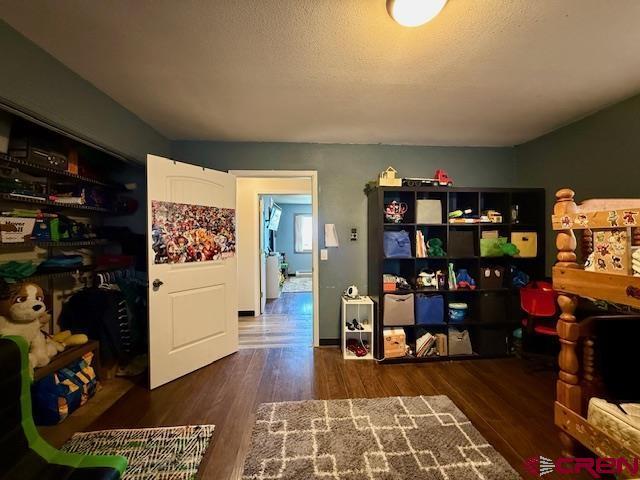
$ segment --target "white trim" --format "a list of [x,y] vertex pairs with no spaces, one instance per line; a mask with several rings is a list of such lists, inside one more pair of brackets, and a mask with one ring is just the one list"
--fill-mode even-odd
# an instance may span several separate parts
[[[318,203],[318,173],[314,170],[230,170],[229,173],[237,177],[260,178],[311,178],[311,183],[313,226],[312,288],[313,304],[313,346],[318,348],[319,344],[319,248],[318,215],[319,210]],[[258,194],[269,194],[275,192],[262,192]],[[306,192],[289,192],[292,193],[308,193]]]

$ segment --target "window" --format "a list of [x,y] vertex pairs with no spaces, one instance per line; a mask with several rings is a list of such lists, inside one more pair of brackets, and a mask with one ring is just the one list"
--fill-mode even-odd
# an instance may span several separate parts
[[294,218],[295,224],[294,238],[295,242],[295,253],[311,253],[312,249],[312,216],[309,214],[296,214]]

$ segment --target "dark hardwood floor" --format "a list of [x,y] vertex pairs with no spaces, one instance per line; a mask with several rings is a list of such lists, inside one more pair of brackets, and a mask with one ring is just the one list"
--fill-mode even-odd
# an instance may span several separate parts
[[264,314],[256,317],[239,317],[239,340],[240,348],[267,348],[291,346],[311,346],[313,342],[313,300],[311,292],[299,292],[295,293],[282,293],[279,299],[267,300]]
[[243,350],[151,392],[140,386],[134,387],[91,426],[90,430],[98,429],[167,426],[189,424],[215,424],[216,428],[211,445],[201,466],[199,478],[228,480],[240,478],[257,407],[259,403],[311,399],[333,399],[367,397],[429,395],[443,394],[449,396],[494,447],[526,478],[522,465],[523,459],[541,455],[553,458],[559,456],[560,446],[553,423],[554,374],[550,372],[527,373],[519,359],[478,360],[424,364],[380,365],[375,362],[343,361],[338,348],[287,347],[283,348]]

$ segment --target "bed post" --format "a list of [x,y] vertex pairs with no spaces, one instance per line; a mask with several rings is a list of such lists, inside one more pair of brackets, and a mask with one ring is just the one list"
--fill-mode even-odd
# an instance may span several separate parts
[[[579,381],[579,361],[577,351],[579,335],[579,326],[576,322],[575,312],[577,304],[577,297],[573,295],[562,294],[558,295],[558,302],[561,312],[557,326],[560,341],[559,368],[560,366],[559,378],[557,382],[557,401],[561,404],[576,412],[581,413],[582,396]],[[576,238],[573,231],[570,228],[558,231],[556,239],[557,255],[557,266],[565,268],[578,268],[575,251],[577,246]],[[556,194],[556,203],[554,207],[554,215],[568,215],[576,213],[578,209],[574,199],[575,193],[569,189],[561,189]],[[560,432],[560,438],[565,456],[573,456],[576,443],[574,439],[564,432]]]

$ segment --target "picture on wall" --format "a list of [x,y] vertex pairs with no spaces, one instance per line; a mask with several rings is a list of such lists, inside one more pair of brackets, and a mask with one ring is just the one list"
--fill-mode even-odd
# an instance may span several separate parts
[[235,209],[159,201],[152,201],[152,238],[155,264],[196,262],[225,259],[234,256],[236,247]]

